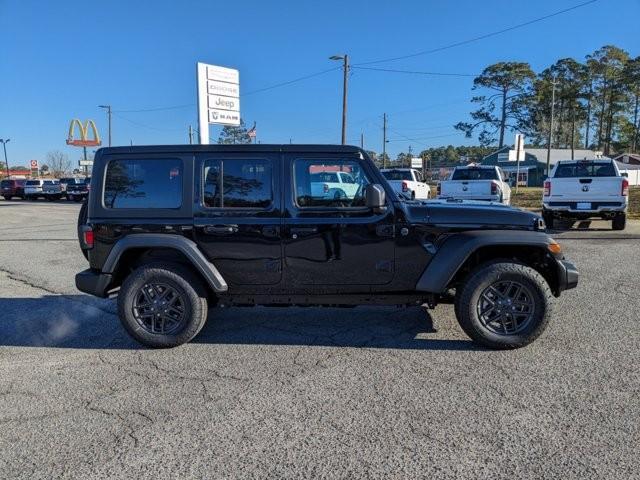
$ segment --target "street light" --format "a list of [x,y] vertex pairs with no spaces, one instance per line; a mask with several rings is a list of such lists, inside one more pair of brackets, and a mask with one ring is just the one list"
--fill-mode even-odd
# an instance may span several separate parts
[[343,60],[343,94],[342,117],[342,145],[346,144],[346,126],[347,104],[348,77],[349,64],[348,61],[348,55],[344,54],[345,55],[335,55],[328,58],[331,60]]
[[112,128],[111,130],[112,120],[112,114],[111,105],[100,105],[97,107],[102,108],[107,110],[108,118],[108,145],[110,148],[112,144],[111,140],[112,134],[111,136]]
[[7,180],[8,179],[10,175],[8,162],[7,158],[6,143],[7,143],[11,140],[9,139],[0,139],[0,141],[3,145],[5,162],[7,176]]

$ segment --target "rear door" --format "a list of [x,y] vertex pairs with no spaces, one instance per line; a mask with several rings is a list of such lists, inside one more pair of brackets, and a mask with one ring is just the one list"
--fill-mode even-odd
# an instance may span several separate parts
[[551,192],[550,200],[554,201],[575,202],[583,204],[585,209],[590,209],[589,202],[603,202],[615,200],[622,197],[622,177],[618,176],[613,164],[609,161],[596,162],[590,161],[563,163],[558,165],[551,181]]
[[[285,211],[283,239],[285,273],[283,279],[289,289],[298,292],[318,292],[318,286],[323,293],[332,287],[352,286],[349,290],[368,291],[369,285],[383,285],[392,281],[395,268],[394,212],[389,198],[385,212],[375,212],[364,205],[364,189],[375,177],[370,170],[371,166],[354,153],[337,154],[309,153],[300,154],[289,153],[284,156],[284,193]],[[348,172],[357,185],[353,192],[337,198],[329,198],[315,195],[311,183],[315,175],[324,172]]]
[[201,250],[216,267],[229,285],[237,290],[245,290],[256,285],[273,285],[279,283],[282,275],[281,231],[281,198],[279,185],[281,181],[281,165],[280,154],[264,152],[248,153],[231,153],[216,152],[196,154],[196,179],[194,215],[195,238]]

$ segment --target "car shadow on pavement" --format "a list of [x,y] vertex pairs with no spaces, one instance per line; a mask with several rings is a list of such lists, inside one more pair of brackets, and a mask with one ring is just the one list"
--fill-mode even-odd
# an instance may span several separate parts
[[[351,309],[325,308],[278,308],[257,307],[214,309],[210,310],[207,324],[192,343],[216,345],[281,345],[382,348],[391,349],[456,350],[480,349],[469,340],[432,338],[435,334],[432,317],[426,310],[416,307],[401,309],[390,307],[359,307]],[[144,348],[128,336],[117,318],[115,302],[82,295],[45,295],[39,298],[0,298],[0,346],[93,349],[139,349]]]

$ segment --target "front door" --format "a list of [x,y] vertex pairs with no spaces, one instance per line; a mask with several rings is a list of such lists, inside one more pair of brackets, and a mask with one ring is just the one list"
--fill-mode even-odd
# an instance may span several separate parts
[[370,165],[362,160],[358,154],[301,154],[289,153],[284,156],[285,173],[284,190],[285,212],[283,238],[286,284],[300,291],[309,291],[309,285],[340,286],[343,290],[356,291],[366,291],[368,285],[376,284],[381,285],[392,281],[394,274],[394,219],[393,208],[389,200],[385,212],[375,212],[365,206],[364,190],[373,177]]
[[195,237],[200,248],[221,273],[230,288],[255,285],[272,285],[280,282],[282,271],[281,238],[281,197],[275,192],[280,192],[281,159],[279,154],[258,152],[249,154],[228,153],[217,152],[196,155],[196,190],[194,212]]

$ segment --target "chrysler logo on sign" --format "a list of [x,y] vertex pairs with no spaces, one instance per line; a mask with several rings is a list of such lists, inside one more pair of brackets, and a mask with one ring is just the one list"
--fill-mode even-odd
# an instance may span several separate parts
[[588,185],[584,185],[582,188],[582,191],[587,192],[589,191],[589,187]]

